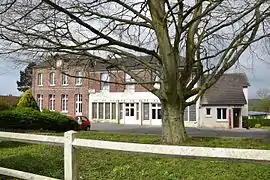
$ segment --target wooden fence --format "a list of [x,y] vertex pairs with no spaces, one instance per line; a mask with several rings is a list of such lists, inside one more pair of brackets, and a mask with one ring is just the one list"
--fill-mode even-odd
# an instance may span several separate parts
[[[227,148],[196,147],[186,146],[157,145],[146,144],[128,143],[122,142],[102,141],[98,140],[82,139],[75,138],[76,131],[69,131],[64,134],[64,137],[58,136],[51,136],[19,133],[1,132],[0,130],[0,140],[9,141],[25,142],[27,143],[55,145],[60,146],[64,146],[64,180],[77,180],[79,179],[76,162],[75,149],[76,147],[95,148],[113,150],[135,152],[158,154],[170,155],[177,156],[201,157],[231,159],[253,160],[262,161],[270,161],[270,150],[245,149]],[[53,178],[47,177],[34,174],[0,167],[0,174],[8,176],[15,177],[23,179],[44,180],[56,180]]]

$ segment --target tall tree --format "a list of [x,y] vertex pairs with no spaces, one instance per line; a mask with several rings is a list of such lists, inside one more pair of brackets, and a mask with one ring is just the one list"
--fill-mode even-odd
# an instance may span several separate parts
[[32,84],[32,68],[37,64],[34,62],[30,62],[24,70],[25,71],[20,71],[20,81],[17,81],[17,87],[18,91],[24,92],[29,89],[31,88]]
[[[210,87],[230,68],[238,61],[240,56],[253,44],[258,45],[258,41],[269,37],[269,20],[270,12],[269,1],[265,0],[140,0],[97,0],[93,1],[79,0],[68,1],[62,0],[7,0],[0,3],[0,35],[6,48],[2,48],[2,53],[35,53],[41,56],[52,53],[67,53],[79,55],[88,58],[90,64],[99,63],[127,73],[138,83],[142,85],[160,99],[163,109],[162,123],[163,141],[175,144],[185,141],[187,136],[184,126],[184,109],[188,106],[194,104],[204,93]],[[132,59],[135,66],[139,65],[142,71],[150,73],[154,76],[151,80],[140,76],[141,72],[130,71],[135,69],[123,59]],[[152,56],[153,60],[146,61],[139,56]],[[111,61],[110,58],[118,58],[122,59]],[[159,82],[159,89],[154,85]]]

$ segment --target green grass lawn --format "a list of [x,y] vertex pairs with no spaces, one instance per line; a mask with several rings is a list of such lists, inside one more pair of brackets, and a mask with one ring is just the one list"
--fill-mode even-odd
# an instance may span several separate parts
[[[113,179],[117,180],[121,179],[125,180],[128,179],[132,180],[137,179],[170,180],[177,179],[216,179],[220,180],[239,179],[261,179],[269,179],[270,175],[270,164],[262,163],[247,163],[229,160],[225,161],[220,161],[212,159],[194,159],[169,157],[158,155],[139,154],[95,149],[83,149],[79,148],[77,151],[77,159],[80,175],[82,180],[97,179]],[[38,145],[10,142],[2,142],[0,145],[0,167],[5,167],[57,178],[63,179],[63,148],[44,145]],[[270,144],[260,140],[225,138],[193,138],[183,145],[219,147],[253,148],[260,149],[270,149]],[[77,137],[82,138],[100,139],[105,140],[143,143],[160,144],[161,140],[158,136],[152,135],[121,134],[92,132],[90,133],[82,132],[77,134]]]

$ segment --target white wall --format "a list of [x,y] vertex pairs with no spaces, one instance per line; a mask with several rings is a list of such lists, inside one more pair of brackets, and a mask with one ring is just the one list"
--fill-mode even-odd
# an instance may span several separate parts
[[248,91],[248,87],[244,87],[243,90],[244,95],[246,99],[247,103],[246,105],[244,105],[242,114],[244,115],[242,116],[248,116]]

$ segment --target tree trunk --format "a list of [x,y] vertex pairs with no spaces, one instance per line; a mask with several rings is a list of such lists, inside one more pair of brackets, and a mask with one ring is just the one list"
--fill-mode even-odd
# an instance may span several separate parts
[[184,125],[184,112],[185,108],[179,102],[179,105],[174,105],[170,104],[167,102],[162,102],[163,113],[162,122],[162,137],[164,142],[168,144],[180,144],[184,142],[187,138],[187,137]]

